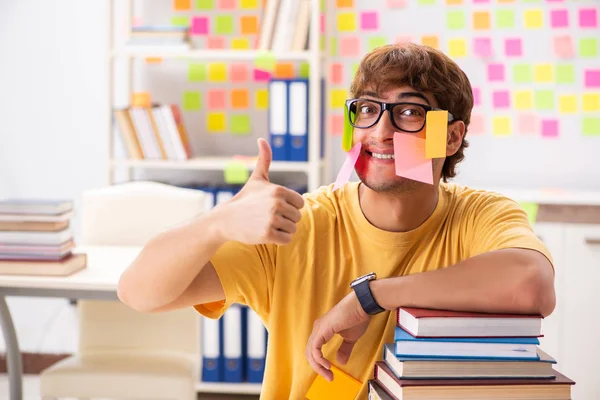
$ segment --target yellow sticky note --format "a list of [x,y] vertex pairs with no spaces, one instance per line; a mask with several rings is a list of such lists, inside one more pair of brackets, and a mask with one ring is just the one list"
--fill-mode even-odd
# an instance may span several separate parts
[[207,113],[207,130],[210,132],[224,132],[226,128],[226,117],[225,113],[219,112],[213,113]]
[[352,32],[356,31],[356,14],[352,12],[342,12],[338,13],[337,20],[337,25],[338,31],[343,32]]
[[338,368],[332,365],[330,370],[333,372],[334,378],[332,382],[325,380],[321,375],[317,375],[305,397],[310,400],[328,400],[332,399],[341,400],[354,400],[358,394],[362,386],[361,382],[357,380]]
[[559,96],[559,109],[562,114],[573,113],[577,112],[577,96],[575,95],[563,95]]
[[134,107],[150,107],[151,105],[151,97],[150,93],[146,92],[133,92],[131,95],[131,106]]
[[441,158],[446,156],[447,127],[448,127],[448,111],[429,111],[426,115],[426,158],[430,159],[433,158]]
[[345,89],[332,89],[330,92],[330,107],[334,109],[341,109],[343,108],[348,95],[347,94],[347,90]]
[[450,57],[466,57],[467,55],[467,48],[466,41],[463,39],[450,39],[448,42],[448,53]]
[[231,48],[235,50],[245,50],[250,49],[250,43],[248,39],[246,38],[233,38],[231,41]]
[[254,9],[258,8],[258,0],[240,0],[240,8],[245,9]]
[[431,47],[435,49],[439,49],[439,40],[437,36],[423,36],[421,39],[421,43],[424,45]]
[[225,82],[227,78],[227,68],[225,63],[211,63],[208,67],[208,80],[214,82]]
[[552,64],[541,64],[535,66],[534,71],[534,79],[535,83],[550,83],[554,81],[554,68]]
[[533,94],[531,90],[518,90],[514,92],[514,105],[517,110],[529,110],[533,108]]
[[269,98],[268,89],[257,89],[255,92],[255,105],[256,109],[267,109],[269,104]]
[[512,131],[511,126],[511,122],[510,117],[493,117],[493,134],[497,136],[506,136],[510,135]]
[[543,27],[543,13],[541,9],[531,9],[524,12],[524,21],[526,29],[535,29]]
[[600,111],[600,93],[584,93],[582,99],[582,107],[584,112],[587,112]]

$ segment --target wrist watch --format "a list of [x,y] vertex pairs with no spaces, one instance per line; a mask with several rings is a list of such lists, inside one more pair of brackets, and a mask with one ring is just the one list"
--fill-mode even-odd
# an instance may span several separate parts
[[386,311],[376,301],[373,296],[369,285],[370,281],[375,280],[377,275],[373,272],[367,274],[353,280],[350,286],[355,292],[358,299],[362,307],[366,313],[370,315],[374,315]]

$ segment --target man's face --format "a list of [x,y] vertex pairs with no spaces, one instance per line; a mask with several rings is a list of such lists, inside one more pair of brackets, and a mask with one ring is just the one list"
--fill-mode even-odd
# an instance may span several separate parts
[[[416,133],[403,132],[391,123],[388,109],[386,109],[376,125],[369,128],[354,128],[354,143],[361,142],[362,148],[356,163],[355,169],[360,180],[368,187],[377,192],[404,192],[413,191],[424,183],[401,177],[396,175],[395,166],[394,154],[393,137],[395,131],[425,139],[425,127],[419,128],[421,124],[417,123],[415,128],[411,129],[410,125],[405,126],[410,130],[419,129]],[[389,103],[407,102],[421,104],[434,107],[438,106],[433,96],[418,91],[408,86],[404,86],[380,93],[376,93],[368,89],[358,97],[362,99],[371,99]],[[403,113],[407,121],[416,121],[420,112],[418,108],[397,106],[393,114]],[[434,182],[437,181],[444,159],[438,158],[433,160]],[[365,102],[366,106],[361,110],[357,110],[357,118],[372,112]]]

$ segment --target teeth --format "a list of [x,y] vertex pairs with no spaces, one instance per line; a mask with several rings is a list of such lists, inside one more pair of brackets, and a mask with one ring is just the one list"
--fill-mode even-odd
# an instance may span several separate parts
[[385,159],[393,159],[395,158],[394,154],[386,154],[372,153],[372,155],[374,158]]

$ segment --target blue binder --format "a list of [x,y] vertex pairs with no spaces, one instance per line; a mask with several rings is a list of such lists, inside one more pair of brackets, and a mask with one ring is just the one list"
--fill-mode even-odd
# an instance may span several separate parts
[[259,316],[252,310],[249,309],[247,311],[247,341],[247,355],[246,362],[247,382],[259,383],[262,382],[264,374],[266,356],[267,332]]
[[242,337],[242,310],[240,304],[232,304],[223,315],[223,325],[224,345],[223,349],[224,361],[224,382],[243,382]]
[[288,125],[287,152],[289,161],[308,161],[308,147],[309,105],[309,85],[308,79],[296,79],[288,81],[288,86],[287,95],[288,99],[287,103],[288,107]]
[[202,352],[203,356],[202,369],[202,381],[209,382],[219,382],[223,381],[222,338],[222,319],[216,320],[205,317],[201,317],[203,322],[201,331],[202,333]]
[[287,161],[287,147],[288,117],[288,109],[287,80],[273,79],[269,83],[269,100],[268,121],[270,141],[274,161]]

